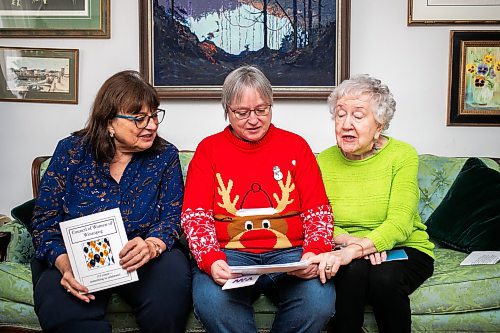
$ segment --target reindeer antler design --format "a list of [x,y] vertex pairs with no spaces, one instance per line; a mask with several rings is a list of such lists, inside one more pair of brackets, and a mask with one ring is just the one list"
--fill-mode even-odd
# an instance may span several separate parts
[[291,183],[291,176],[290,171],[288,171],[285,185],[283,184],[283,180],[279,180],[278,183],[282,191],[282,198],[280,199],[276,193],[273,193],[273,196],[277,202],[277,205],[275,209],[276,209],[277,213],[281,213],[286,207],[287,205],[292,203],[295,199],[289,200],[289,195],[295,188],[295,184]]
[[233,185],[233,181],[229,178],[227,188],[225,185],[221,177],[220,173],[217,173],[216,175],[218,182],[219,186],[217,190],[218,190],[219,195],[221,195],[223,203],[217,203],[221,208],[225,208],[227,212],[232,213],[230,214],[236,215],[237,210],[236,208],[236,204],[239,199],[239,195],[236,195],[233,201],[231,201],[230,197],[230,193],[232,189]]

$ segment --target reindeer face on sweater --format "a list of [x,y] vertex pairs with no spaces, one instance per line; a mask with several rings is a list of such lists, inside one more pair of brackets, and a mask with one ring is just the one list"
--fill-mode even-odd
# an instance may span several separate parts
[[222,199],[222,203],[217,204],[226,210],[231,216],[223,215],[219,214],[215,216],[216,220],[227,222],[227,233],[230,239],[225,248],[242,249],[251,247],[255,250],[261,249],[280,248],[292,247],[286,235],[288,228],[287,217],[297,215],[297,212],[289,212],[282,214],[287,205],[293,202],[294,199],[289,200],[289,194],[295,189],[295,185],[291,181],[291,176],[289,171],[285,183],[283,183],[283,176],[278,166],[273,168],[274,178],[278,183],[282,192],[281,197],[274,193],[275,205],[269,194],[265,191],[259,183],[253,183],[250,188],[245,194],[239,204],[239,209],[236,208],[240,198],[238,194],[231,200],[230,192],[233,186],[233,181],[229,180],[226,186],[220,174],[216,174],[219,186],[218,192]]

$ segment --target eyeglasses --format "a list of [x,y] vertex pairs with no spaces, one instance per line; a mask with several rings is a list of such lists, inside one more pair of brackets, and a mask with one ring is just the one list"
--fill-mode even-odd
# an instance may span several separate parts
[[257,108],[253,109],[240,108],[238,109],[233,109],[228,106],[228,109],[233,112],[235,116],[238,120],[242,120],[247,119],[249,118],[252,112],[254,112],[256,116],[265,116],[269,114],[271,107],[271,105],[267,105],[263,106],[258,106]]
[[163,121],[165,114],[165,110],[161,109],[157,109],[155,113],[154,111],[151,115],[145,115],[133,116],[118,114],[114,117],[117,118],[127,119],[133,121],[138,129],[143,129],[147,127],[149,123],[149,122],[151,118],[156,125],[157,125]]

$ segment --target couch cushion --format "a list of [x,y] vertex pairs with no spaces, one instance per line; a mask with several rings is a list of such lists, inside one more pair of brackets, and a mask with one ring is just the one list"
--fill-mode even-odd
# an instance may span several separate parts
[[33,305],[32,286],[30,266],[27,264],[23,264],[11,262],[0,262],[0,290],[2,290],[1,297],[2,299],[18,303]]
[[460,266],[460,262],[467,256],[467,254],[450,249],[439,248],[434,251],[436,257],[434,274],[426,281],[410,296],[413,314],[444,314],[459,313],[479,311],[490,309],[500,309],[500,297],[498,297],[498,290],[500,290],[500,265]]
[[500,250],[500,242],[498,238],[500,234],[500,172],[490,169],[477,158],[469,158],[463,167],[443,200],[426,222],[430,236],[444,244],[460,251],[469,252],[480,250]]

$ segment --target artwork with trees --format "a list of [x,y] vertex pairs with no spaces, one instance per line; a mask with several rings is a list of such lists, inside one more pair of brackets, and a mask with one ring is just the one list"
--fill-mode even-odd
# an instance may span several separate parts
[[165,87],[220,86],[229,72],[243,64],[257,65],[264,71],[274,86],[332,86],[336,84],[337,0],[207,0],[203,1],[183,0],[149,0],[152,22],[150,36],[151,46],[149,79],[155,87]]

